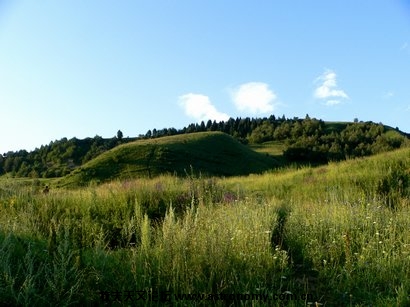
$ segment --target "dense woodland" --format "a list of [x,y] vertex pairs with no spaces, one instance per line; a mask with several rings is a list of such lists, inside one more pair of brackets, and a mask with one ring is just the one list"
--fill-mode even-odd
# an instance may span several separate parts
[[271,141],[276,141],[284,144],[284,151],[283,156],[290,162],[324,163],[348,158],[365,156],[398,148],[407,143],[409,136],[395,129],[398,133],[385,133],[387,128],[380,123],[354,121],[353,123],[329,123],[307,116],[303,119],[296,118],[288,119],[283,116],[277,118],[272,114],[269,118],[231,118],[227,121],[209,121],[190,125],[178,130],[174,128],[155,129],[135,138],[124,138],[120,129],[115,137],[106,139],[97,135],[93,138],[79,139],[75,138],[52,141],[49,145],[44,145],[30,152],[23,150],[15,152],[10,151],[0,156],[0,175],[6,173],[16,177],[48,178],[63,176],[102,153],[120,144],[129,142],[137,139],[152,138],[181,134],[208,131],[220,131],[229,134],[244,144],[259,144]]

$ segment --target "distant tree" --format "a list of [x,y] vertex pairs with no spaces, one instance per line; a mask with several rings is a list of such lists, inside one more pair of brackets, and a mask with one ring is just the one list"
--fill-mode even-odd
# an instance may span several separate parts
[[120,142],[123,138],[123,134],[121,130],[118,130],[117,133],[117,138]]
[[294,140],[295,140],[303,135],[303,128],[302,124],[298,121],[296,121],[293,125],[292,129],[291,130],[291,135]]
[[168,132],[168,128],[163,128],[161,132],[161,136],[165,136],[169,135]]
[[4,164],[4,160],[6,160],[2,157],[4,156],[0,154],[0,174],[1,176],[4,172],[3,166]]
[[261,143],[265,142],[270,141],[273,139],[274,130],[272,124],[267,120],[266,120],[259,126],[253,130],[248,140],[252,143]]
[[28,163],[25,161],[24,160],[21,164],[21,165],[18,170],[18,173],[16,168],[17,176],[20,177],[26,177],[30,171]]
[[212,125],[212,121],[210,120],[208,120],[206,126],[206,130],[209,131],[211,130]]
[[187,127],[186,132],[187,133],[193,133],[196,131],[196,127],[195,124],[192,123]]
[[211,131],[217,131],[218,127],[218,125],[215,119],[212,123],[211,127]]
[[168,135],[176,135],[178,134],[178,130],[175,128],[172,127],[168,129]]
[[201,121],[200,126],[200,131],[206,131],[206,127],[204,121]]
[[276,128],[274,132],[274,139],[279,140],[283,140],[289,137],[291,132],[291,124],[285,121],[281,123],[281,125]]

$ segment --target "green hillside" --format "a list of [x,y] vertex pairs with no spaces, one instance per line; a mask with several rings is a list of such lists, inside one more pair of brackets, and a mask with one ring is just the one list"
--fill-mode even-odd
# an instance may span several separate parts
[[151,177],[166,173],[182,175],[190,173],[191,169],[196,173],[221,176],[244,175],[252,173],[260,173],[278,165],[276,160],[268,155],[255,152],[228,135],[220,132],[204,132],[200,133],[171,136],[155,139],[141,140],[121,145],[106,152],[77,169],[60,181],[60,185],[80,185],[92,181],[101,182],[117,178],[122,179],[140,177]]
[[[49,194],[45,195],[24,182],[11,178],[0,182],[0,306],[112,305],[159,306],[159,302],[114,302],[113,295],[131,293],[193,293],[253,293],[271,296],[271,300],[244,301],[243,306],[410,306],[410,148],[402,148],[369,157],[351,159],[318,167],[288,168],[256,175],[214,178],[165,176],[118,181],[77,189],[52,188]],[[191,146],[204,155],[212,149],[205,148],[208,138],[215,142],[237,144],[223,134],[204,134],[199,138],[172,138],[134,143],[109,153],[110,159],[121,153],[143,151],[139,146],[155,146],[156,150],[179,146],[181,151]],[[172,300],[171,306],[224,306],[239,305],[234,302],[207,301],[202,304],[187,300]],[[287,293],[297,295],[302,299],[285,302],[272,297]],[[108,161],[91,161],[96,165],[103,163],[116,165]]]

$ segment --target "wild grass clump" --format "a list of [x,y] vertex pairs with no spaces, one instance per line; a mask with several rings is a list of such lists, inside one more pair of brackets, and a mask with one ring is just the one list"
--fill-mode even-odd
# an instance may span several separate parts
[[2,233],[0,248],[0,303],[4,306],[45,306],[66,305],[84,302],[84,272],[79,268],[78,257],[75,250],[71,249],[67,240],[62,241],[55,246],[52,255],[48,254],[47,245],[43,240],[36,240],[30,237],[18,236],[10,233],[6,234]]

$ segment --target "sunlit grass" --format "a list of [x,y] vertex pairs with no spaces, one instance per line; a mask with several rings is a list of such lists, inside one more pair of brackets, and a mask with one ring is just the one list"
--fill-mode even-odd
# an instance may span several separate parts
[[[290,168],[261,175],[225,178],[202,178],[193,175],[185,178],[170,176],[107,183],[74,190],[57,189],[52,186],[49,195],[41,194],[41,185],[28,182],[1,181],[0,192],[0,303],[8,305],[41,306],[92,304],[103,304],[98,291],[170,291],[174,293],[311,293],[315,302],[332,306],[408,306],[410,286],[410,207],[407,179],[410,175],[410,155],[407,149],[367,158],[335,163],[317,168]],[[273,305],[281,306],[281,302],[243,302],[243,305],[262,306]],[[287,210],[282,230],[279,226],[279,217],[283,208]],[[305,306],[308,301],[292,301],[288,306]],[[182,301],[173,305],[187,306],[194,302]],[[273,238],[275,233],[280,235],[281,245]],[[224,305],[223,301],[214,301],[214,305]]]

